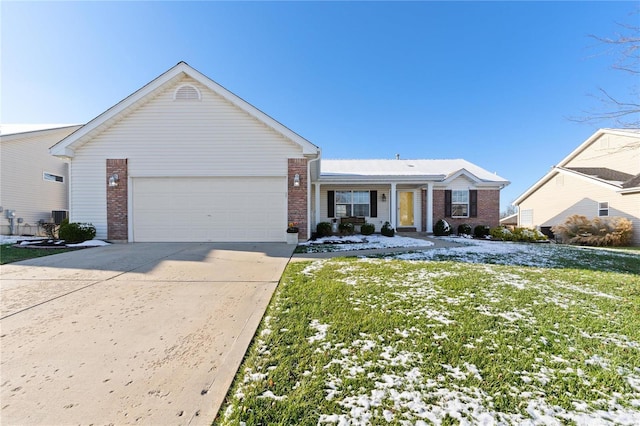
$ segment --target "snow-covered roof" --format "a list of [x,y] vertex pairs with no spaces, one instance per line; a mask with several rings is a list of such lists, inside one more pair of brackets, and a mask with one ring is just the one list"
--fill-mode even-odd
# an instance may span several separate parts
[[25,133],[53,130],[70,127],[80,127],[76,124],[0,124],[0,135],[4,136]]
[[507,180],[468,161],[461,159],[426,159],[404,160],[379,159],[361,160],[332,160],[322,159],[320,180],[330,181],[331,180],[344,179],[348,180],[386,178],[397,178],[418,180],[442,181],[455,175],[463,174],[479,182],[509,184]]

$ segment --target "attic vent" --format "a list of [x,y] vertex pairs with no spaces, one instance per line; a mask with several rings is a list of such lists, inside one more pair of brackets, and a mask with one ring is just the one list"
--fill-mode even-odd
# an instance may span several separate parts
[[199,90],[194,86],[189,84],[185,84],[178,87],[174,94],[174,100],[199,100],[201,99]]

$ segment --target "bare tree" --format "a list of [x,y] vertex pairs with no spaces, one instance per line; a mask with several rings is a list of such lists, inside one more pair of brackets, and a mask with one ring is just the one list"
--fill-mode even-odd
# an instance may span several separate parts
[[[613,69],[632,76],[632,82],[627,94],[623,96],[613,94],[605,88],[599,87],[597,95],[593,95],[599,102],[600,106],[596,110],[586,111],[586,116],[578,118],[570,118],[574,121],[585,122],[606,122],[620,128],[640,128],[640,93],[638,85],[640,81],[640,26],[632,25],[618,24],[621,30],[612,37],[601,37],[594,35],[589,36],[606,48],[606,53],[612,55],[616,58],[612,66]],[[637,11],[634,15],[640,14]]]

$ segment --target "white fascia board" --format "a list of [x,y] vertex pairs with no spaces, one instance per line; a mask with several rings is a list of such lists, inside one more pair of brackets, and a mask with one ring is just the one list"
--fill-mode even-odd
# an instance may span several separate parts
[[556,167],[560,173],[561,173],[573,176],[585,181],[604,187],[608,189],[620,190],[622,188],[621,185],[617,185],[601,179],[581,173],[568,169],[560,167]]
[[533,185],[522,194],[513,201],[512,205],[517,206],[548,181],[559,172],[554,166],[553,168]]
[[408,183],[421,185],[431,182],[439,182],[445,177],[441,175],[427,176],[381,176],[359,175],[341,175],[329,176],[321,174],[320,178],[318,180],[319,183],[330,184],[370,183],[383,184],[399,183],[406,184]]
[[238,96],[234,94],[208,77],[184,63],[180,63],[189,69],[185,72],[231,103],[235,105],[263,123],[270,127],[301,146],[305,155],[310,155],[319,156],[319,147],[313,144],[279,122]]
[[640,187],[634,187],[630,188],[626,188],[618,191],[617,192],[623,195],[636,193],[640,193]]
[[50,149],[51,154],[57,156],[67,156],[65,152],[66,148],[80,142],[84,137],[122,112],[183,72],[181,66],[185,63],[180,63],[169,70],[124,99],[90,121],[82,127],[64,139],[59,142]]

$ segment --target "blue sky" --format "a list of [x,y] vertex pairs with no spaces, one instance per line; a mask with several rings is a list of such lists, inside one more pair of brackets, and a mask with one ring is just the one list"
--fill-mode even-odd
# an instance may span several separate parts
[[85,123],[182,60],[323,149],[323,158],[393,158],[398,153],[403,158],[464,158],[513,182],[502,193],[502,209],[600,127],[611,127],[612,123],[577,123],[567,119],[599,106],[593,96],[600,86],[620,96],[628,93],[632,78],[610,68],[615,58],[589,34],[608,37],[621,30],[616,22],[640,25],[637,2],[97,2],[1,2],[1,74],[0,123]]

